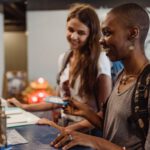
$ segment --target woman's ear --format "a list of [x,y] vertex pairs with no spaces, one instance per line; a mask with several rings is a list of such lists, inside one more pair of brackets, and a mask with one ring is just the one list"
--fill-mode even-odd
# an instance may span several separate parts
[[135,47],[135,42],[138,38],[139,40],[139,28],[135,26],[133,28],[132,26],[129,30],[128,38],[129,44],[129,48],[128,46],[129,51],[132,51],[130,52],[134,51]]
[[131,40],[138,39],[139,37],[139,27],[135,26],[129,29],[129,35],[128,39]]

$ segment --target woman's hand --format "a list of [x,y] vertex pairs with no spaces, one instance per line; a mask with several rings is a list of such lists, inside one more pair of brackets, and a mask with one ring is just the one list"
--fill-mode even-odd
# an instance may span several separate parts
[[58,130],[62,131],[66,128],[61,126],[60,126],[56,124],[56,123],[45,118],[42,118],[38,120],[37,124],[42,125],[48,125],[58,129]]
[[11,99],[7,99],[7,102],[11,104],[12,105],[14,105],[18,107],[23,108],[23,104],[19,102],[16,98],[9,98]]
[[102,120],[101,116],[98,115],[96,111],[95,113],[87,104],[79,102],[79,101],[72,99],[73,100],[69,100],[69,105],[68,103],[67,107],[64,108],[64,112],[71,115],[81,116],[86,119],[93,125],[98,128],[101,128],[102,126]]
[[73,131],[68,131],[70,130],[66,131],[65,131],[60,134],[55,140],[56,141],[51,142],[51,146],[55,146],[53,147],[58,148],[62,147],[63,150],[67,150],[77,145],[85,146],[93,148],[96,148],[97,146],[95,140],[95,138],[91,136],[77,132]]
[[58,148],[62,147],[62,150],[67,150],[73,147],[79,145],[77,146],[82,146],[89,147],[96,150],[122,150],[123,148],[117,145],[110,142],[111,141],[106,140],[103,138],[93,136],[89,135],[74,131],[66,130],[62,132],[54,141],[50,143],[50,145],[56,147],[54,148]]
[[80,102],[74,99],[70,100],[69,101],[68,99],[69,103],[65,108],[64,106],[64,112],[68,114],[73,115],[79,116],[86,117],[87,114],[91,111],[90,107],[86,104]]
[[53,122],[45,118],[42,118],[38,120],[37,124],[42,125],[51,125],[52,123],[50,122]]

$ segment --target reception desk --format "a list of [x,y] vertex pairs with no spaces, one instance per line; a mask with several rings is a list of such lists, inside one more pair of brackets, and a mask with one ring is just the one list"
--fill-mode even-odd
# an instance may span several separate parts
[[[11,150],[54,150],[56,149],[52,147],[48,144],[51,142],[58,136],[56,135],[60,132],[57,129],[46,125],[38,125],[34,124],[36,125],[30,125],[15,127],[11,128],[14,129],[20,133],[28,142],[27,144],[23,144],[17,145],[11,147]],[[50,119],[51,117],[50,113],[48,112],[42,112],[40,113],[34,113],[36,114],[40,117],[45,117]],[[91,150],[90,148],[80,147],[75,147],[71,149],[74,150]]]

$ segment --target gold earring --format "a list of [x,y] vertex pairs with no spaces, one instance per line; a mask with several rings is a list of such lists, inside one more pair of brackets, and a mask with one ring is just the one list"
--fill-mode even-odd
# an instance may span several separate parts
[[135,48],[134,44],[134,40],[133,39],[129,42],[131,43],[128,49],[130,50],[128,51],[133,51]]
[[134,45],[130,45],[129,47],[129,51],[133,51],[135,48],[135,46]]

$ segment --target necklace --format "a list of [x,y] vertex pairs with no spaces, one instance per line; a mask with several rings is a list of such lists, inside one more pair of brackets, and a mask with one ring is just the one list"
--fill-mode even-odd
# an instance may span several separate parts
[[122,84],[125,85],[129,82],[128,81],[134,80],[136,77],[136,75],[125,75],[127,74],[123,75],[120,81],[121,86]]
[[137,78],[137,77],[143,70],[148,63],[147,60],[134,75],[132,74],[127,75],[124,70],[122,77],[120,81],[120,85],[126,85],[128,82],[133,80]]

